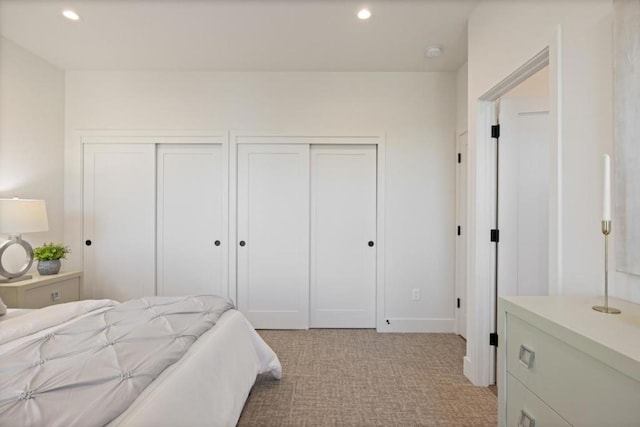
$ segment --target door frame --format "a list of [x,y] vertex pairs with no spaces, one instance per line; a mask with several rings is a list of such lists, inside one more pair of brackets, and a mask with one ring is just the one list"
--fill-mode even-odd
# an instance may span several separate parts
[[[494,318],[495,274],[494,270],[496,253],[495,243],[491,242],[489,230],[495,227],[496,209],[495,197],[496,143],[491,136],[490,127],[496,123],[496,100],[543,68],[549,65],[549,86],[550,113],[552,134],[550,139],[549,228],[549,295],[556,295],[562,293],[562,258],[561,220],[562,156],[562,135],[561,106],[562,92],[561,30],[559,26],[553,41],[535,56],[514,71],[475,101],[477,120],[473,159],[475,170],[470,183],[474,188],[475,195],[468,195],[468,206],[474,211],[470,213],[470,223],[474,229],[467,258],[469,313],[467,353],[464,359],[464,374],[477,386],[491,386],[494,376],[499,386],[504,386],[501,372],[495,372],[495,348],[489,344],[489,334],[497,328]],[[498,351],[498,359],[503,351]]]
[[[223,204],[222,208],[223,220],[223,227],[229,230],[229,222],[228,218],[229,134],[229,130],[134,130],[112,129],[96,130],[81,129],[70,132],[69,143],[66,147],[67,154],[65,168],[65,197],[64,239],[72,250],[72,255],[69,260],[69,269],[82,270],[83,262],[83,195],[84,191],[83,178],[84,171],[83,162],[85,144],[216,144],[221,145],[223,160]],[[228,248],[222,251],[223,283],[228,283]],[[83,282],[81,288],[81,299],[88,298],[93,298],[94,290],[91,284]],[[229,236],[224,236],[225,240],[229,243]]]
[[385,245],[385,146],[386,136],[385,132],[338,133],[316,132],[276,132],[254,131],[232,131],[230,135],[229,160],[230,171],[229,178],[229,228],[230,232],[229,241],[229,297],[237,302],[237,173],[238,145],[243,144],[296,144],[319,145],[375,145],[377,149],[377,177],[376,188],[377,194],[376,231],[377,235],[376,256],[376,328],[378,332],[392,332],[391,326],[386,323],[384,299],[385,291],[384,249]]
[[[467,196],[469,193],[468,164],[469,143],[468,138],[469,134],[468,129],[458,133],[456,137],[456,153],[461,157],[460,161],[456,160],[456,225],[461,227],[460,236],[456,236],[455,263],[454,279],[455,283],[455,299],[461,299],[460,307],[457,307],[455,311],[455,332],[459,335],[466,339],[467,332],[465,323],[465,335],[461,335],[461,312],[464,311],[464,320],[468,319],[467,312],[467,289],[468,277],[462,278],[463,272],[467,272],[467,264],[460,262],[460,254],[468,254],[468,247],[469,240],[466,233],[469,233],[468,220],[469,207],[467,204]],[[464,185],[464,200],[465,204],[464,209],[464,215],[461,211],[461,204],[462,198],[460,193]],[[467,137],[466,147],[462,147],[461,141],[463,137]],[[463,168],[465,172],[465,180],[463,181],[460,176]],[[464,237],[464,245],[461,241],[460,237]]]

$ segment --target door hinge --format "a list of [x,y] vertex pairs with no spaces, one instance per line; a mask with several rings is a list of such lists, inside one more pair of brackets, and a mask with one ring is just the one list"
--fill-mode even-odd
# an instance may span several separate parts
[[499,124],[497,125],[492,125],[491,128],[491,138],[496,138],[497,140],[500,136],[500,126]]
[[461,226],[458,225],[457,228],[457,235],[460,236],[461,234]]
[[461,153],[458,153],[457,156],[457,162],[460,163],[461,163],[462,159],[462,157]]
[[498,334],[496,333],[490,333],[490,345],[493,346],[498,347]]
[[499,242],[499,230],[497,229],[493,229],[491,230],[490,241],[493,242]]
[[457,308],[460,308],[461,306],[461,302],[460,298],[457,298]]

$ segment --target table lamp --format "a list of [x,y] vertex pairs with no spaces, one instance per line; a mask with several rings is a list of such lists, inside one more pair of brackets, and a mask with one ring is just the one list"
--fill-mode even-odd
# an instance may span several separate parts
[[[0,247],[0,274],[4,279],[0,278],[0,282],[12,282],[30,279],[32,276],[24,274],[31,268],[33,261],[33,248],[29,243],[22,239],[22,234],[26,233],[43,232],[48,230],[48,222],[45,201],[41,200],[25,199],[14,198],[12,199],[0,199],[0,234],[9,234],[9,240],[5,241]],[[8,248],[16,244],[22,246],[26,253],[26,261],[22,268],[16,272],[8,271],[3,264],[3,255]]]

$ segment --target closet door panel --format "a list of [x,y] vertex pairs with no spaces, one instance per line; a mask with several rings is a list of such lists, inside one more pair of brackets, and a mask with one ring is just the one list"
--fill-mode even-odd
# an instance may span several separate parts
[[151,144],[84,144],[84,179],[83,218],[84,236],[83,265],[85,286],[93,291],[93,298],[109,298],[121,301],[155,294],[155,146]]
[[309,145],[263,144],[243,144],[238,146],[238,228],[237,232],[238,294],[239,307],[256,328],[308,328],[309,256]]
[[157,161],[158,174],[157,213],[157,239],[158,244],[157,285],[159,295],[170,296],[207,294],[226,295],[225,275],[223,251],[227,248],[223,222],[224,173],[222,147],[214,144],[163,144],[158,146]]
[[311,327],[326,327],[375,328],[376,249],[376,146],[327,146],[311,147]]

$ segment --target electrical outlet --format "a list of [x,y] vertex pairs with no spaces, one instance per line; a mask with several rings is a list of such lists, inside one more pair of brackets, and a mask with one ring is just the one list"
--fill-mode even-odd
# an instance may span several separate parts
[[413,288],[412,291],[412,298],[411,296],[412,301],[419,301],[420,299],[420,289],[418,288]]

